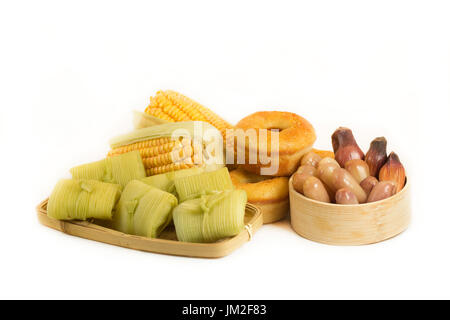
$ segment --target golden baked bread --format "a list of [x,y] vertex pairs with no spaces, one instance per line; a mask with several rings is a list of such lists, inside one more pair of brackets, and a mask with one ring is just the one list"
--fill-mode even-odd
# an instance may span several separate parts
[[[278,152],[279,160],[278,169],[271,176],[290,176],[297,168],[303,155],[310,151],[316,139],[315,131],[313,127],[306,119],[296,114],[288,112],[272,111],[255,112],[239,121],[235,128],[246,131],[249,129],[256,129],[257,142],[248,139],[244,140],[235,139],[235,151],[241,149],[246,151],[246,157],[245,164],[240,164],[244,169],[256,174],[264,174],[263,168],[270,168],[272,163],[271,160],[265,163],[258,157],[261,151],[268,154],[269,160],[272,156],[276,156],[276,149],[272,154],[271,149],[271,145],[272,129],[279,129],[279,147]],[[259,129],[268,129],[266,141],[267,150],[261,150],[260,133]],[[252,152],[258,154],[257,164],[250,163],[248,155]]]
[[238,169],[230,172],[231,179],[235,187],[246,191],[248,202],[253,204],[259,207],[263,215],[263,219],[264,223],[269,223],[277,221],[285,217],[289,210],[289,188],[288,183],[289,179],[286,177],[276,177],[262,176],[247,172],[242,169]]

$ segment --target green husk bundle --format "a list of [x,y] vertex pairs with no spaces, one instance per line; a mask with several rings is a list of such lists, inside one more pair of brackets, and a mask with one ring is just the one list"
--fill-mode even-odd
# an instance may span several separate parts
[[176,230],[177,237],[179,241],[201,243],[206,242],[203,233],[203,222],[204,216],[202,208],[202,204],[205,200],[202,198],[195,198],[197,199],[188,200],[178,205],[173,211],[173,218]]
[[121,191],[121,187],[116,184],[105,183],[95,180],[87,180],[61,179],[56,185],[49,199],[47,208],[49,217],[61,220],[84,220],[91,218],[112,220],[113,210],[120,197]]
[[227,168],[225,167],[218,170],[209,172],[205,172],[201,174],[179,178],[175,179],[174,182],[177,194],[178,194],[180,202],[195,198],[209,193],[218,191],[231,190],[233,189],[233,185]]
[[172,220],[172,210],[178,203],[177,198],[173,195],[137,180],[134,180],[127,184],[117,205],[116,211],[113,218],[113,228],[124,233],[156,238]]
[[162,190],[173,194],[177,197],[174,181],[176,179],[195,175],[203,173],[204,169],[200,167],[195,167],[193,168],[168,172],[163,174],[155,175],[140,179],[140,181],[148,185],[150,185]]
[[198,198],[186,201],[177,206],[173,211],[173,216],[177,237],[179,241],[190,242],[214,242],[218,240],[238,234],[244,227],[245,208],[247,201],[247,196],[245,190],[227,190],[209,195],[203,195]]
[[99,161],[78,166],[71,169],[70,171],[74,179],[89,179],[98,180],[104,182],[118,184],[122,186],[122,188],[126,186],[126,184],[132,180],[139,179],[146,177],[145,169],[139,151],[134,151],[106,158]]

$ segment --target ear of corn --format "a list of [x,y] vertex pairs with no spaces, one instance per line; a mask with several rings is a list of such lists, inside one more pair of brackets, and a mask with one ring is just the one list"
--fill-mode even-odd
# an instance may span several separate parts
[[173,212],[173,216],[177,237],[179,241],[190,242],[214,242],[220,239],[236,235],[244,228],[245,207],[247,200],[245,191],[241,190],[226,190],[213,195],[204,195],[199,198],[188,200],[182,203],[175,208]]
[[111,140],[110,144],[112,149],[107,156],[113,156],[132,151],[137,151],[141,154],[144,166],[146,170],[146,174],[150,176],[178,170],[196,167],[215,168],[224,166],[224,161],[223,152],[216,152],[213,147],[221,138],[219,131],[211,125],[205,122],[197,121],[191,121],[187,122],[170,123],[139,129],[127,134]]
[[155,117],[169,121],[177,122],[182,121],[204,121],[209,123],[218,129],[221,133],[223,137],[225,137],[226,129],[232,128],[232,126],[209,109],[189,98],[181,94],[171,90],[167,90],[163,91],[158,91],[155,96],[150,98],[150,103],[144,112]]
[[186,177],[196,175],[204,172],[204,168],[191,168],[189,169],[169,172],[162,174],[155,175],[140,179],[140,181],[144,183],[173,194],[177,197],[176,188],[175,190],[174,180],[178,178]]
[[233,185],[227,168],[225,167],[215,171],[202,173],[197,175],[179,178],[174,180],[175,187],[179,198],[180,202],[213,192],[228,190],[233,190]]
[[116,211],[113,218],[113,227],[118,230],[125,233],[149,237],[156,238],[172,220],[172,210],[178,203],[176,197],[171,194],[148,185],[136,180],[127,184],[117,205]]
[[142,178],[146,176],[145,169],[139,151],[133,151],[104,159],[99,161],[78,166],[71,169],[70,171],[74,179],[91,179],[109,183],[119,184],[123,188],[129,181]]
[[105,183],[95,180],[87,180],[61,179],[56,185],[52,193],[49,198],[47,209],[48,216],[56,219],[65,220],[85,220],[89,218],[104,219],[111,220],[113,209],[121,194],[121,187],[116,184]]

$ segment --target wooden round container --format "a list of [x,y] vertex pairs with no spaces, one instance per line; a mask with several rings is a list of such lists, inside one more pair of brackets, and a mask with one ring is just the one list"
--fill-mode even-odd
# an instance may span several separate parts
[[388,239],[397,235],[406,229],[409,225],[411,214],[410,196],[409,183],[407,182],[403,190],[394,196],[384,200],[371,203],[356,205],[339,205],[320,202],[307,198],[293,189],[291,177],[289,184],[291,224],[294,230],[301,236],[310,240],[322,243],[334,245],[361,245],[375,243]]

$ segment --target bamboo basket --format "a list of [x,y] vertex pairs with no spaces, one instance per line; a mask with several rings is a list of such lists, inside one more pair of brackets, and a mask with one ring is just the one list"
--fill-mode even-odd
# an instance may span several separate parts
[[121,232],[104,227],[89,221],[62,221],[51,218],[47,216],[48,199],[37,205],[37,213],[39,222],[43,225],[67,234],[87,239],[127,248],[149,252],[172,255],[205,258],[217,258],[225,256],[237,249],[245,243],[251,240],[253,234],[262,226],[263,222],[262,216],[260,210],[251,204],[247,204],[245,216],[245,229],[235,236],[212,243],[195,243],[181,242],[177,240],[175,230],[173,226],[169,227],[156,239],[126,234]]
[[404,231],[408,226],[410,222],[411,212],[409,183],[407,182],[403,190],[394,196],[384,200],[371,203],[356,205],[339,205],[320,202],[307,198],[293,189],[291,177],[289,182],[289,186],[291,221],[292,228],[301,236],[310,240],[326,244],[335,245],[360,245],[376,243],[393,237]]
[[260,207],[258,203],[252,203],[259,208],[260,208],[263,218],[263,223],[265,224],[269,224],[277,222],[283,219],[288,215],[289,211],[289,199],[287,199],[283,201],[284,202],[273,204],[266,204]]

